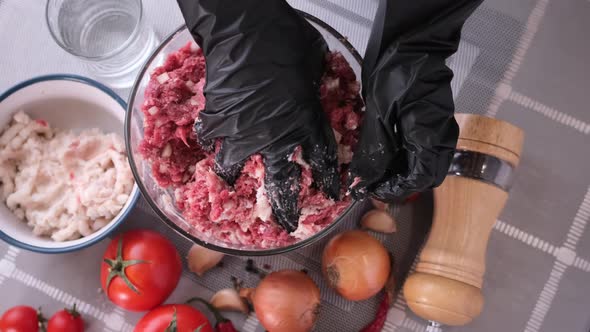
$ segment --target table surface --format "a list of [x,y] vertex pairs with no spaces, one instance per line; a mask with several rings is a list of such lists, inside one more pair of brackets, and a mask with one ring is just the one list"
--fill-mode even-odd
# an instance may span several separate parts
[[[512,122],[526,131],[525,147],[510,200],[495,226],[489,242],[487,269],[483,291],[486,301],[484,312],[471,325],[459,328],[445,327],[445,331],[559,331],[588,332],[590,328],[590,231],[587,225],[590,218],[590,123],[590,113],[586,104],[590,83],[590,44],[587,37],[590,30],[590,0],[486,0],[465,25],[459,52],[449,62],[455,73],[452,86],[458,112],[483,114]],[[89,248],[73,253],[54,255],[36,254],[0,243],[0,313],[16,304],[40,305],[48,314],[76,302],[87,320],[89,331],[130,331],[142,314],[125,312],[111,304],[100,290],[98,276],[100,257],[109,241],[105,240]],[[0,92],[25,79],[48,73],[71,73],[88,75],[80,61],[57,47],[51,39],[44,21],[44,0],[0,0],[0,42],[2,53],[0,60]],[[355,331],[372,319],[377,304],[375,299],[354,304],[344,300],[326,288],[319,273],[319,256],[323,243],[317,244],[282,256],[257,258],[255,262],[268,264],[273,268],[306,268],[322,289],[323,312],[316,331]],[[291,0],[294,6],[321,18],[345,35],[362,54],[365,48],[376,6],[376,0]],[[415,256],[428,229],[432,210],[432,198],[427,194],[416,203],[392,208],[400,229],[394,236],[379,237],[395,255],[400,267],[400,281],[412,268]],[[194,295],[209,297],[217,290],[231,285],[230,276],[239,276],[248,285],[254,285],[258,278],[244,272],[245,257],[226,257],[224,267],[215,269],[202,278],[185,271],[178,287],[167,302],[173,303]],[[146,19],[162,39],[183,22],[174,0],[144,1]],[[141,199],[132,215],[118,231],[140,227],[153,228],[169,237],[184,256],[191,244],[163,225]],[[384,331],[425,331],[426,323],[411,313],[401,293],[389,313]],[[253,315],[244,317],[235,313],[232,317],[241,332],[264,331]],[[359,206],[339,228],[350,228],[367,206]],[[129,90],[116,90],[125,99]]]

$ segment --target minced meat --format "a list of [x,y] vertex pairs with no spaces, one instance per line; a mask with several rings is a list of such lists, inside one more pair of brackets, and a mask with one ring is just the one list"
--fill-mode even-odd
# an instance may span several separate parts
[[153,176],[159,186],[166,188],[172,187],[175,191],[175,203],[187,222],[193,226],[192,232],[199,237],[208,237],[231,244],[262,248],[270,248],[284,246],[311,236],[330,224],[352,202],[345,189],[347,166],[352,157],[352,150],[358,139],[358,129],[362,114],[361,110],[363,105],[359,94],[360,86],[353,71],[342,55],[336,52],[328,54],[326,71],[323,77],[320,92],[321,103],[330,120],[338,145],[338,155],[342,186],[340,201],[330,199],[314,186],[310,168],[301,157],[301,150],[297,150],[291,158],[302,166],[301,190],[298,203],[301,212],[298,229],[289,234],[277,224],[264,189],[264,167],[261,155],[251,156],[246,162],[241,174],[233,186],[229,185],[213,171],[214,155],[203,150],[199,145],[192,127],[199,112],[205,105],[203,90],[205,75],[205,60],[200,50],[189,44],[169,55],[164,64],[153,71],[145,95],[145,103],[141,106],[144,117],[144,138],[140,146],[140,152],[150,163]]

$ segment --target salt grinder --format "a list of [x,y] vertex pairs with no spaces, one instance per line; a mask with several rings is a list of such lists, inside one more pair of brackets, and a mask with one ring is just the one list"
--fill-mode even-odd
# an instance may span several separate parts
[[485,268],[485,256],[488,239],[493,226],[506,202],[514,171],[519,162],[524,135],[522,130],[511,124],[500,120],[472,114],[457,114],[456,119],[459,124],[460,132],[456,151],[446,178],[442,185],[434,190],[434,214],[432,228],[419,258],[415,272],[405,281],[404,292],[408,305],[415,314],[431,322],[427,331],[440,331],[440,325],[460,326],[470,322],[481,313],[484,301],[481,290]]

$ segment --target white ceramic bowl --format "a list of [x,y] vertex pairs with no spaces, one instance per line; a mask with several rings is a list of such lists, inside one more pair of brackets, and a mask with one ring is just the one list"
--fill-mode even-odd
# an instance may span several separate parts
[[[50,75],[30,79],[15,86],[0,95],[0,128],[4,128],[10,121],[14,113],[19,110],[23,110],[32,117],[46,120],[52,127],[76,131],[93,128],[97,128],[105,132],[115,132],[123,137],[126,103],[111,90],[102,84],[87,78],[71,75]],[[0,201],[0,238],[8,243],[22,248],[44,253],[57,253],[78,250],[99,241],[115,229],[126,217],[138,199],[138,188],[135,184],[128,200],[117,216],[100,230],[88,236],[75,240],[59,242],[33,235],[32,230],[26,223],[16,218],[4,204]]]

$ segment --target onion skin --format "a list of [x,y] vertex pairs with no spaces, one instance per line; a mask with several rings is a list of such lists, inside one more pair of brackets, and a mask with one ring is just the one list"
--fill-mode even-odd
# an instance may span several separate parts
[[337,235],[329,241],[324,250],[322,260],[322,271],[329,285],[345,298],[352,301],[358,301],[365,300],[377,294],[385,285],[391,272],[391,263],[388,251],[379,241],[364,231],[352,230]]
[[320,293],[319,289],[312,279],[303,272],[294,270],[283,270],[271,273],[262,280],[255,290],[252,296],[252,300],[255,312],[260,322],[268,332],[306,332],[312,329],[319,313],[320,303]]

